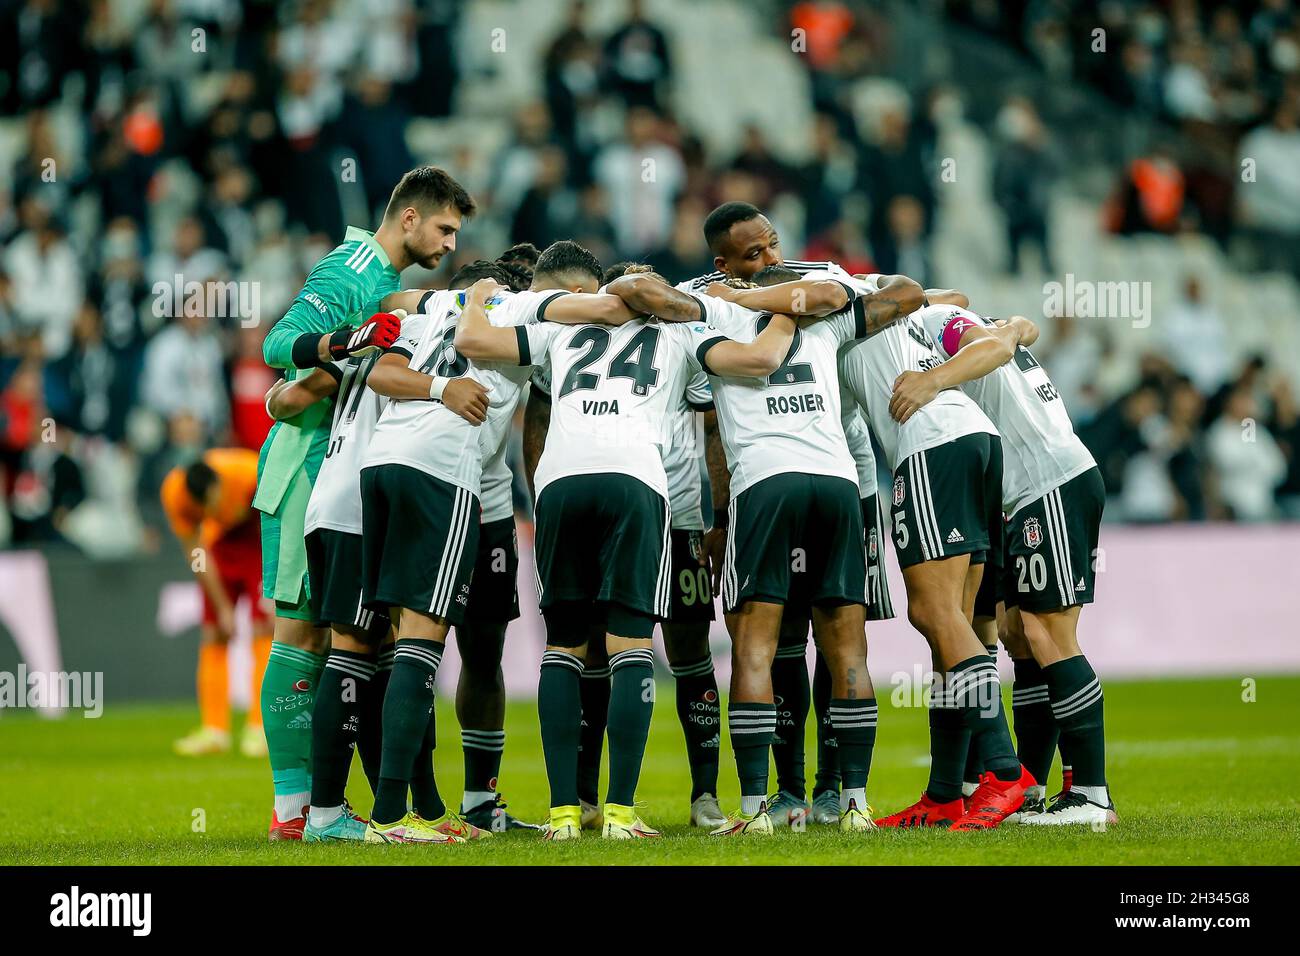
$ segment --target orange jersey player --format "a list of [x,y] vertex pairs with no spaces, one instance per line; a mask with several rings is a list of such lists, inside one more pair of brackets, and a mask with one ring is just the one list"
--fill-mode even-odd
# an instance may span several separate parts
[[254,658],[252,702],[241,742],[241,752],[252,757],[266,754],[260,711],[256,704],[271,642],[272,622],[261,594],[262,567],[258,515],[251,505],[257,482],[257,452],[244,449],[212,449],[188,467],[176,467],[165,477],[161,490],[162,506],[202,589],[203,607],[197,682],[201,727],[175,743],[177,754],[192,756],[227,751],[231,745],[228,682],[228,644],[234,633],[235,606],[242,595],[248,598],[252,617]]

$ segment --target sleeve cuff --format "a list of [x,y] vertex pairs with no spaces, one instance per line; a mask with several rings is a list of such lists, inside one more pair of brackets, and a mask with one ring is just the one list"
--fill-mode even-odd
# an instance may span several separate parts
[[337,363],[331,362],[318,366],[335,379],[336,384],[341,384],[343,377],[343,372]]
[[699,403],[693,402],[688,402],[689,407],[696,412],[706,412],[714,410],[715,406],[714,401],[708,401]]
[[701,324],[707,325],[708,323],[707,309],[704,300],[700,297],[692,294],[691,297],[695,299],[699,309],[699,320]]
[[[525,366],[533,364],[531,360],[531,353],[528,337],[524,326],[517,326],[515,329],[519,356],[518,365]],[[539,309],[539,319],[541,310]]]
[[719,335],[711,338],[701,343],[698,347],[696,353],[697,360],[704,371],[708,374],[712,375],[716,374],[708,365],[706,359],[706,355],[711,348],[720,343],[727,340],[726,336]]
[[[551,303],[561,296],[569,294],[568,292],[563,290],[554,295],[550,296],[540,303],[537,309],[536,317],[538,321],[545,321],[545,312]],[[522,361],[521,364],[531,364]]]
[[417,310],[422,313],[425,312],[426,305],[432,296],[436,294],[435,290],[430,290],[421,297],[418,304]]
[[860,339],[867,337],[868,331],[867,322],[865,314],[865,306],[862,298],[858,297],[853,300],[852,306],[855,323],[855,338]]
[[317,367],[321,364],[319,360],[318,349],[321,333],[304,333],[294,340],[291,349],[291,362],[298,369],[308,369]]
[[384,354],[392,354],[401,355],[409,361],[413,356],[412,352],[404,348],[397,346],[391,346],[384,350]]

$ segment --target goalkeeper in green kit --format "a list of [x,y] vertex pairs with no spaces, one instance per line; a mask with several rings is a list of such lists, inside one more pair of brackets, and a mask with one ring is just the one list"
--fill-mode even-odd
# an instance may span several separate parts
[[[255,507],[260,512],[264,596],[275,604],[274,640],[261,690],[261,707],[274,782],[275,804],[269,832],[270,840],[301,839],[310,792],[311,717],[317,680],[324,665],[328,630],[313,626],[309,597],[304,531],[306,505],[327,448],[333,403],[317,402],[295,418],[275,423],[260,452]],[[290,381],[320,367],[332,371],[339,361],[385,349],[395,341],[401,328],[399,317],[377,311],[384,296],[399,289],[399,273],[413,263],[434,270],[445,253],[453,251],[462,221],[472,215],[476,205],[464,188],[442,169],[426,165],[407,172],[395,187],[378,230],[373,233],[349,226],[344,241],[316,264],[288,311],[267,334],[262,351],[269,367],[284,368]]]

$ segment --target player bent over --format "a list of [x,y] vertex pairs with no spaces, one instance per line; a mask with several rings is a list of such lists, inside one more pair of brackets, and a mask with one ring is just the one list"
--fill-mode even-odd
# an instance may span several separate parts
[[1060,396],[1028,348],[1038,334],[1033,324],[1017,316],[1006,326],[1016,332],[1014,343],[1007,343],[1005,329],[962,308],[932,306],[917,316],[947,360],[941,365],[896,381],[894,402],[903,416],[927,404],[940,389],[961,386],[1004,432],[1007,455],[1003,495],[1007,521],[1001,590],[1007,608],[1004,640],[1017,670],[1012,709],[1022,761],[1037,780],[1045,780],[1059,736],[1061,749],[1073,765],[1072,783],[1047,810],[1039,787],[1015,818],[1021,823],[1037,825],[1082,824],[1103,826],[1117,821],[1105,776],[1103,698],[1100,683],[1078,644],[1077,627],[1082,605],[1093,601],[1095,577],[1094,559],[1105,491],[1094,459],[1077,437]]
[[201,727],[173,744],[182,757],[224,752],[231,747],[228,675],[228,644],[233,636],[235,604],[242,595],[249,600],[253,631],[253,701],[241,736],[240,751],[248,757],[265,756],[266,744],[257,701],[271,643],[272,626],[261,595],[261,561],[257,514],[250,506],[255,492],[257,455],[245,449],[212,449],[187,468],[175,468],[165,477],[161,489],[162,506],[202,589],[203,606],[197,682]]
[[[745,347],[704,331],[703,326],[668,325],[637,318],[617,326],[586,325],[568,328],[545,323],[508,330],[490,328],[477,311],[468,308],[456,338],[457,349],[474,359],[531,365],[549,363],[556,384],[546,445],[536,471],[539,598],[548,633],[539,682],[538,706],[553,809],[544,835],[550,840],[576,839],[581,833],[577,764],[582,716],[579,686],[587,644],[595,627],[603,629],[612,675],[609,713],[610,781],[603,810],[603,836],[614,839],[654,838],[660,834],[640,818],[633,804],[654,701],[651,637],[654,621],[665,615],[670,581],[668,495],[661,451],[668,411],[683,395],[689,371],[711,361],[725,374],[768,375],[788,348],[794,324],[783,317],[772,320],[769,333]],[[595,291],[603,277],[598,260],[575,244],[561,242],[544,252],[536,269],[579,291]],[[610,285],[610,294],[651,282],[698,318],[699,303],[659,281],[630,275]]]

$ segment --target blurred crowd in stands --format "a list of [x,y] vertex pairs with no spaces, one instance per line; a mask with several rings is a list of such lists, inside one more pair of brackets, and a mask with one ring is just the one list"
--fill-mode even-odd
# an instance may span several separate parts
[[[0,128],[12,144],[0,185],[0,543],[69,541],[99,555],[159,546],[158,486],[167,469],[216,444],[258,448],[269,426],[262,398],[275,376],[261,361],[261,338],[349,222],[372,228],[394,182],[417,161],[406,134],[411,119],[455,117],[465,4],[452,0],[140,0],[0,0]],[[539,56],[542,101],[517,109],[506,141],[481,171],[451,170],[472,184],[491,229],[467,229],[456,262],[498,251],[474,243],[577,239],[604,260],[642,259],[676,280],[713,268],[700,225],[715,203],[736,199],[800,210],[804,243],[784,250],[790,258],[835,259],[851,271],[901,272],[938,285],[930,253],[936,214],[935,132],[926,109],[884,111],[875,130],[860,130],[844,91],[888,42],[881,9],[843,0],[758,4],[774,38],[805,31],[812,137],[811,157],[795,162],[776,154],[759,125],[748,127],[735,154],[716,157],[672,110],[675,71],[673,25],[631,0],[617,28],[596,30],[579,0]],[[1258,189],[1212,214],[1186,171],[1158,150],[1125,168],[1112,215],[1116,232],[1190,229],[1266,237],[1272,266],[1292,270],[1300,253],[1300,134],[1297,129],[1300,23],[1289,0],[1244,4],[953,1],[940,6],[949,16],[1022,46],[1052,81],[1066,77],[1092,83],[1126,108],[1177,124],[1186,136],[1214,126],[1241,155],[1258,159]],[[1154,322],[1160,341],[1143,360],[1139,383],[1111,381],[1113,346],[1100,323],[1060,316],[1044,360],[1104,472],[1117,519],[1147,521],[1300,517],[1300,409],[1294,388],[1261,357],[1238,369],[1224,359],[1225,321],[1190,277],[1177,308]],[[1010,96],[987,133],[995,146],[991,192],[1005,216],[1009,274],[1023,270],[1022,250],[1050,274],[1048,205],[1061,157],[1031,98]],[[1123,70],[1088,65],[1085,24],[1104,23]],[[445,281],[455,262],[426,281]]]

